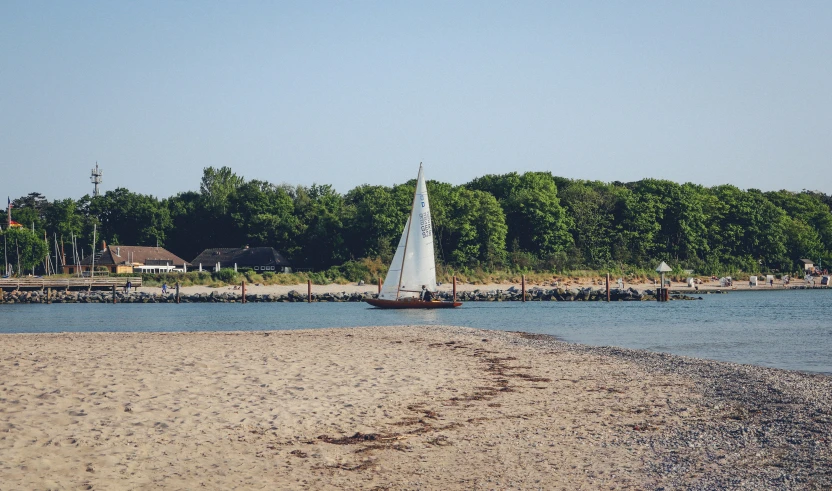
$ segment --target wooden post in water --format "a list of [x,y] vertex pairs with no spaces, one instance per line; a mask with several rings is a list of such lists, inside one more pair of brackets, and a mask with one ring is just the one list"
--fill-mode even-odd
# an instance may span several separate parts
[[180,302],[180,284],[178,281],[176,284],[176,303],[179,304]]
[[661,298],[660,302],[664,302],[667,300],[667,296],[665,292],[665,285],[664,272],[661,272],[661,288],[660,292],[661,292],[660,298]]
[[453,288],[452,286],[453,301],[456,302],[457,294],[456,282],[456,278],[457,277],[453,276]]
[[378,287],[378,294],[380,295],[382,288],[382,281],[380,277],[377,279]]
[[522,300],[520,301],[525,302],[526,300],[526,294],[525,279],[525,275],[522,275],[521,280],[521,286]]
[[611,298],[610,289],[610,273],[607,273],[606,276],[605,280],[606,290],[606,301],[609,302]]
[[665,285],[665,272],[671,272],[672,268],[662,261],[656,269],[656,272],[660,273],[660,285],[657,291],[657,301],[661,302],[665,302],[669,300],[669,289]]
[[112,286],[112,303],[115,304],[116,304],[117,300],[116,299],[116,287],[114,283]]
[[246,286],[245,281],[242,281],[241,283],[242,295],[242,302],[243,304],[246,303]]
[[47,288],[47,304],[51,304],[51,288]]
[[308,291],[308,303],[311,303],[311,280],[309,280],[307,281]]

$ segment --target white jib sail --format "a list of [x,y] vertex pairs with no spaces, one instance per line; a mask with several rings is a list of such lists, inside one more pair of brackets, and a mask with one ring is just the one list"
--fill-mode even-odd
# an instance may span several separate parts
[[408,219],[398,245],[381,290],[379,298],[387,300],[397,300],[398,286],[401,274],[403,263],[404,251],[407,238],[407,232],[409,227],[410,219]]
[[415,297],[419,296],[423,285],[431,292],[436,291],[435,261],[431,216],[426,184],[421,165],[420,167],[411,212],[384,283],[379,298],[390,300]]

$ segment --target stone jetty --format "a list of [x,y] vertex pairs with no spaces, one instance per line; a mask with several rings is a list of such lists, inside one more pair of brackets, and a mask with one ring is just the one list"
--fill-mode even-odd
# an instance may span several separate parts
[[[109,291],[52,291],[49,295],[47,290],[39,291],[3,291],[0,302],[4,304],[47,303],[113,303],[113,293]],[[543,289],[535,287],[526,291],[526,301],[606,301],[606,293],[605,289],[579,288],[569,288]],[[458,292],[457,299],[464,302],[476,302],[522,301],[522,294],[518,288],[512,287],[505,290],[473,291]],[[115,293],[115,303],[176,303],[176,294],[170,292],[166,294],[141,292],[126,293],[119,291]],[[225,292],[218,291],[205,294],[180,294],[180,303],[240,303],[242,299],[240,292]],[[246,294],[246,302],[308,302],[307,294],[293,290],[285,294]],[[371,298],[376,298],[377,294],[359,293],[325,293],[317,294],[313,292],[311,302],[362,302]],[[655,300],[655,292],[651,290],[640,291],[631,289],[611,289],[610,294],[610,301],[644,301]],[[702,299],[681,293],[671,293],[671,300],[689,300]],[[439,292],[436,296],[441,300],[451,300],[451,293]]]

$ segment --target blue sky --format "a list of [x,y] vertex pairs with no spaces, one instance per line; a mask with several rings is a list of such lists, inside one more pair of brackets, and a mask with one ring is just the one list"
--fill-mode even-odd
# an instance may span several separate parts
[[362,183],[390,185],[413,179],[422,160],[427,177],[459,185],[484,174],[540,170],[571,178],[630,181],[649,177],[711,185],[729,183],[744,188],[832,191],[832,1],[775,2],[556,2],[414,2],[392,1],[316,2],[177,1],[157,2],[39,2],[0,0],[0,192],[13,198],[37,190],[52,200],[92,193],[89,172],[97,161],[104,170],[103,191],[120,187],[161,197],[197,188],[203,167],[227,165],[244,177],[291,184],[328,183],[342,193]]

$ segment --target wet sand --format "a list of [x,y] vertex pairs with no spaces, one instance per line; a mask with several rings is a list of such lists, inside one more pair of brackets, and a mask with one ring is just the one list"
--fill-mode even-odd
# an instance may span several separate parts
[[832,377],[614,348],[596,348],[562,343],[550,337],[452,327],[407,326],[250,333],[105,333],[17,334],[0,336],[0,489],[421,489],[600,489],[677,487],[773,489],[832,487]]

